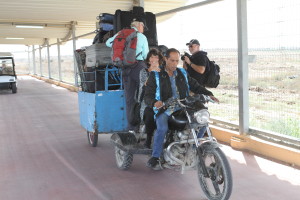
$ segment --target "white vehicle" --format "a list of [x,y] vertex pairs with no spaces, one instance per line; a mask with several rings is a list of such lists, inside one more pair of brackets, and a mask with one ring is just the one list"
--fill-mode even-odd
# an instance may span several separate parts
[[12,54],[8,52],[0,52],[0,89],[7,89],[12,90],[12,93],[16,93],[17,91],[17,77],[15,71],[15,66],[14,59]]

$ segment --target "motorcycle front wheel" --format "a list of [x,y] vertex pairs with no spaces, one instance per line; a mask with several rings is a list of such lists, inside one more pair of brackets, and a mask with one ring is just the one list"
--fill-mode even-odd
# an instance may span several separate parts
[[202,172],[202,168],[198,160],[198,177],[200,185],[204,193],[209,200],[228,200],[231,194],[232,190],[232,176],[230,166],[227,159],[225,155],[220,148],[210,148],[203,150],[203,155],[198,157],[198,159],[203,159],[204,164],[209,176],[206,178]]
[[[120,149],[119,147],[115,146],[115,153],[116,163],[119,169],[125,170],[129,169],[132,163],[133,159],[133,154],[126,152]],[[118,138],[116,142],[120,144],[121,142],[120,138]]]

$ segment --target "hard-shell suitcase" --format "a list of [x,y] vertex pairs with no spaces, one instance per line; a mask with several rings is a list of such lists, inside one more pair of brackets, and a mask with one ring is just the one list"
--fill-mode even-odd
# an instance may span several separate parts
[[96,67],[105,66],[112,63],[111,58],[111,48],[108,47],[104,44],[106,43],[96,43],[86,48],[86,63],[87,67]]
[[113,24],[114,16],[114,15],[108,13],[104,13],[100,15],[96,18],[99,20],[106,23],[110,23]]
[[104,23],[100,22],[99,25],[101,30],[105,31],[109,31],[113,30],[114,27],[113,24],[108,23]]

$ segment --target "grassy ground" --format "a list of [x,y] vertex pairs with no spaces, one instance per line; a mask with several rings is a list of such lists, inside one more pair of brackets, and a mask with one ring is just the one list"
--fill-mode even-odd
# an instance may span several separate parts
[[[249,108],[250,126],[300,138],[300,51],[253,51],[248,53],[253,55],[249,67]],[[211,57],[221,66],[221,81],[218,89],[213,89],[214,94],[221,100],[221,105],[211,105],[210,108],[212,115],[234,122],[238,122],[238,79],[237,58],[234,52],[227,53],[227,57],[223,56],[224,52],[219,52],[215,51],[210,53]]]

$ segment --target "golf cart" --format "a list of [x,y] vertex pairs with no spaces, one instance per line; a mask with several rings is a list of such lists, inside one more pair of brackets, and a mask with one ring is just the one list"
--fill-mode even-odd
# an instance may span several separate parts
[[12,93],[16,93],[17,91],[17,77],[15,71],[15,66],[14,59],[12,54],[8,52],[0,52],[0,89],[7,89],[12,90]]

